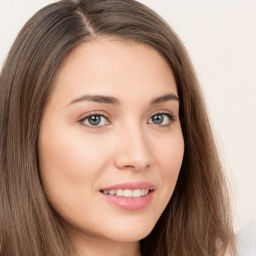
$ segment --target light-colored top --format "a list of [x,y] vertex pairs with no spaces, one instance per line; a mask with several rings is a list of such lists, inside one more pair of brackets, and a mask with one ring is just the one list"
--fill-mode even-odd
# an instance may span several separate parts
[[256,256],[256,220],[253,220],[253,221],[244,226],[237,234],[238,250],[239,254],[237,255],[242,256]]

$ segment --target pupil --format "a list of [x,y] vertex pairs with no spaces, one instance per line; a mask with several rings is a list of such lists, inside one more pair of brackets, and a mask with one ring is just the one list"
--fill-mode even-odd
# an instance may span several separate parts
[[91,125],[98,125],[101,121],[101,117],[99,116],[91,116],[88,121]]
[[163,116],[161,115],[155,115],[153,118],[153,122],[156,124],[161,124],[163,121]]

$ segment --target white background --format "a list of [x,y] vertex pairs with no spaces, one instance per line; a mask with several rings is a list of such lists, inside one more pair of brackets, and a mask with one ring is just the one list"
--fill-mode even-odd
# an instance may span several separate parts
[[[230,182],[232,201],[236,230],[251,220],[256,218],[256,107],[256,0],[174,0],[141,0],[167,20],[178,34],[186,46],[194,64],[204,92],[210,116],[223,162]],[[9,49],[18,32],[29,17],[42,7],[49,3],[54,2],[53,0],[0,0],[0,68]]]

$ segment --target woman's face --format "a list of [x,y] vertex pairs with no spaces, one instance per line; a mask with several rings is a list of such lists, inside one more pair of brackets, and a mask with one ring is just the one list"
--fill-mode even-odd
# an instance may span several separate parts
[[100,39],[89,43],[85,43],[74,49],[61,66],[43,116],[39,137],[39,150],[42,181],[46,195],[51,205],[63,219],[68,233],[79,238],[98,238],[121,242],[131,242],[140,240],[150,233],[165,208],[173,193],[183,159],[184,145],[179,116],[179,101],[174,76],[164,58],[155,50],[149,46],[133,42],[104,39]]

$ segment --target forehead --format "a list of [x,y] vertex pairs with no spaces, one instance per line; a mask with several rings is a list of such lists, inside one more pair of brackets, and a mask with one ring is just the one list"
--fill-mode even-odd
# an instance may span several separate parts
[[148,45],[136,42],[111,39],[102,39],[102,38],[90,42],[84,43],[75,48],[67,57],[61,66],[55,80],[54,86],[56,90],[66,91],[67,96],[77,96],[82,93],[88,92],[91,93],[104,94],[129,95],[138,95],[145,96],[145,91],[150,91],[154,94],[162,94],[171,92],[177,94],[176,84],[172,71],[164,58],[154,49]]

